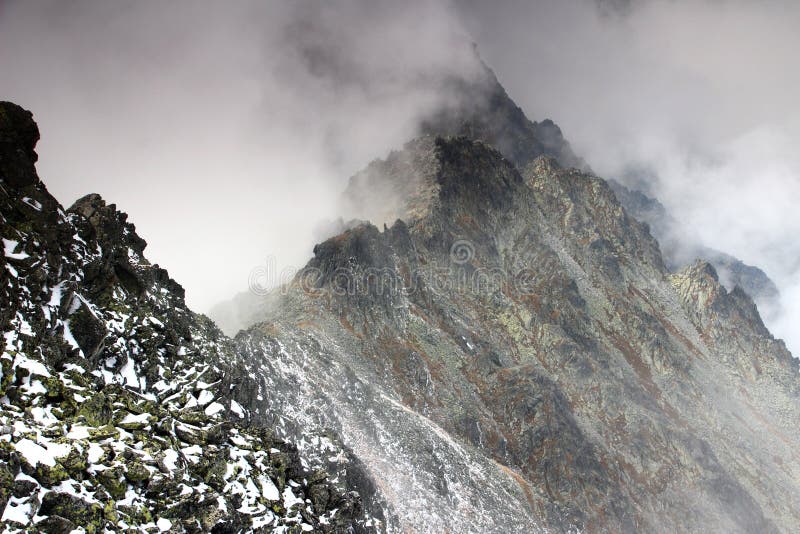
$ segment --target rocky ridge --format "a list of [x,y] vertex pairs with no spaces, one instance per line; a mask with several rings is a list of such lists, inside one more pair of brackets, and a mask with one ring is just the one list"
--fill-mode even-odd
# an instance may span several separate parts
[[757,304],[762,315],[769,317],[778,313],[780,309],[779,294],[777,287],[764,271],[755,266],[748,265],[733,256],[703,245],[682,231],[678,222],[671,216],[660,202],[634,189],[630,189],[614,180],[609,180],[609,184],[626,211],[638,220],[648,224],[652,234],[658,239],[668,268],[672,271],[678,271],[700,258],[710,262],[718,273],[723,285],[732,290],[738,286],[752,297]]
[[183,290],[160,266],[150,264],[144,256],[145,244],[125,215],[96,195],[87,195],[65,211],[48,192],[35,173],[37,128],[29,112],[4,101],[0,105],[0,223],[4,252],[0,259],[2,351],[0,389],[0,503],[3,532],[204,532],[283,531],[354,532],[370,530],[371,522],[357,493],[350,491],[353,469],[349,452],[329,437],[309,432],[302,434],[321,456],[300,456],[296,446],[282,439],[279,426],[260,426],[246,419],[245,408],[232,400],[232,391],[248,391],[252,370],[212,322],[185,307]]

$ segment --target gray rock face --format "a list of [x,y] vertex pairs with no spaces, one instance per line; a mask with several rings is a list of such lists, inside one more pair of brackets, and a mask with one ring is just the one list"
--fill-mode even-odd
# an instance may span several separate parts
[[607,182],[581,171],[561,168],[553,158],[539,157],[520,169],[486,144],[465,138],[426,137],[354,177],[346,193],[357,217],[375,217],[370,193],[387,190],[397,200],[379,212],[380,220],[397,220],[382,231],[366,223],[317,246],[307,269],[280,295],[265,322],[236,336],[237,352],[260,364],[265,403],[247,396],[237,399],[255,420],[283,421],[288,436],[316,426],[339,438],[360,461],[386,507],[387,530],[520,531],[668,531],[789,532],[800,520],[797,455],[800,413],[797,361],[766,330],[750,297],[741,290],[726,291],[710,264],[699,264],[671,275],[647,226],[630,217]]

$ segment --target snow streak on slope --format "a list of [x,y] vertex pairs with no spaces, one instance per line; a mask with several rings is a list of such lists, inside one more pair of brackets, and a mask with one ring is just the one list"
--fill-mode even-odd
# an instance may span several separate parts
[[[304,332],[283,330],[269,335],[253,331],[237,338],[240,351],[260,363],[259,376],[263,377],[265,397],[259,416],[281,421],[287,436],[296,440],[303,454],[314,454],[314,447],[305,450],[303,438],[294,434],[294,428],[334,432],[362,463],[389,507],[391,515],[385,527],[391,532],[415,531],[500,532],[516,531],[541,532],[528,510],[530,505],[525,495],[532,490],[503,468],[471,448],[465,447],[432,421],[404,405],[394,394],[382,389],[376,376],[372,376],[331,339],[318,340]],[[259,405],[247,399],[240,399],[243,405]]]

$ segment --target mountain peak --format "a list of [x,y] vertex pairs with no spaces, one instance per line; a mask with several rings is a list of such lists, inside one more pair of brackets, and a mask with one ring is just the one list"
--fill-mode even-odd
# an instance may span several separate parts
[[483,141],[494,147],[520,168],[540,155],[550,155],[566,167],[588,168],[586,163],[575,155],[560,129],[552,120],[548,119],[538,122],[532,122],[510,97],[497,79],[494,72],[479,59],[481,68],[477,76],[466,80],[459,78],[448,79],[443,83],[445,91],[452,95],[452,104],[441,109],[422,123],[421,130],[426,135],[462,136]]

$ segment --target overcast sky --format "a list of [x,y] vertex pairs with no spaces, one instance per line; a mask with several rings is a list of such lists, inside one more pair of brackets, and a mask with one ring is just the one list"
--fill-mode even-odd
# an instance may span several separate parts
[[125,210],[149,244],[147,255],[186,287],[188,303],[200,311],[246,287],[249,271],[273,255],[279,264],[301,266],[310,255],[318,221],[336,215],[336,199],[349,175],[413,135],[419,118],[448,99],[429,84],[431,77],[445,72],[467,76],[477,67],[466,44],[472,39],[510,94],[532,119],[554,118],[579,154],[602,176],[619,176],[631,165],[650,167],[659,177],[651,189],[702,241],[764,268],[779,284],[788,313],[770,326],[800,349],[794,325],[800,321],[800,246],[797,238],[800,227],[800,105],[800,3],[789,0],[660,0],[424,1],[410,2],[347,0],[333,2],[63,1],[0,0],[0,96],[32,110],[41,129],[39,173],[53,194],[66,206],[85,193],[96,192]]

